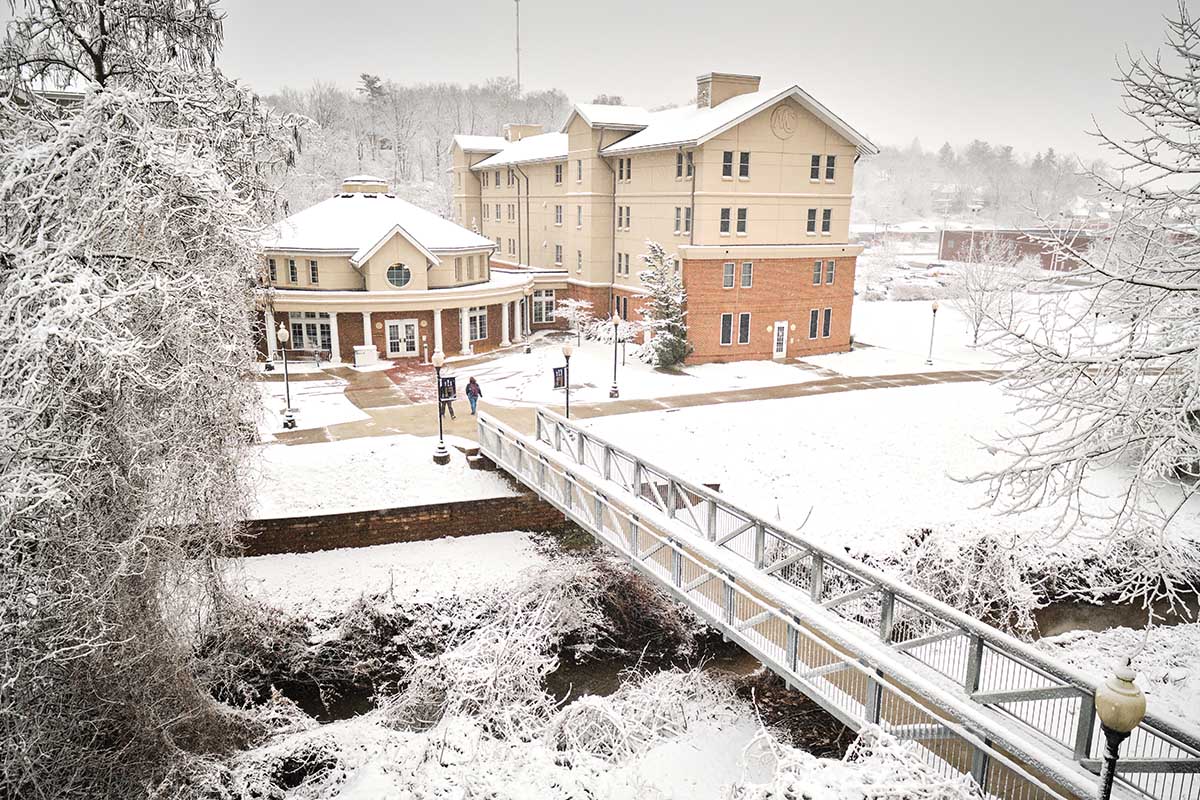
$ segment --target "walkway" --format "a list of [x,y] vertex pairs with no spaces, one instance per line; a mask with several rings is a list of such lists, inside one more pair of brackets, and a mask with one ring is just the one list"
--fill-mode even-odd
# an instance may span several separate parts
[[[790,398],[861,390],[996,380],[1005,373],[995,370],[963,370],[863,377],[838,376],[804,383],[655,398],[572,404],[572,417],[587,418],[726,403]],[[436,411],[433,402],[417,402],[383,372],[361,372],[347,368],[330,368],[330,374],[348,381],[346,397],[368,415],[370,419],[313,429],[275,433],[277,441],[288,444],[300,444],[369,436],[382,436],[402,433],[424,436],[437,435]],[[530,406],[504,406],[481,402],[479,408],[521,432],[533,432],[535,409]],[[471,439],[476,437],[474,419],[469,414],[469,405],[464,398],[454,404],[458,419],[444,418],[445,433]]]

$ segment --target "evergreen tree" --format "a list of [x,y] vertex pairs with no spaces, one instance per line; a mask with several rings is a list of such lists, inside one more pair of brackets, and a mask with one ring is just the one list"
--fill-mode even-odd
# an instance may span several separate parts
[[647,268],[638,274],[650,298],[644,312],[648,317],[648,326],[651,331],[650,349],[654,366],[667,367],[682,363],[693,349],[688,339],[685,319],[686,294],[684,289],[677,259],[672,255],[667,254],[661,245],[652,241],[646,241],[648,252],[640,256]]

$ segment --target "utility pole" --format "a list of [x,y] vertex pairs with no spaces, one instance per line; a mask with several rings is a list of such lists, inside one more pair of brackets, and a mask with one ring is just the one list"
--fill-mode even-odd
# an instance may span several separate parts
[[520,61],[520,21],[519,6],[520,0],[515,0],[516,14],[516,90],[519,97],[521,90]]

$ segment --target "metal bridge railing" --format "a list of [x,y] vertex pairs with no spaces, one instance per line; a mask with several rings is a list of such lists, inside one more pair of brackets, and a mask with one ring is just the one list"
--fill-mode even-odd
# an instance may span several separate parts
[[[1036,735],[1091,772],[1098,772],[1104,744],[1092,700],[1097,685],[1090,677],[1028,645],[854,559],[807,540],[701,486],[687,482],[546,409],[536,411],[536,440],[604,481],[610,481],[702,540],[734,555],[763,575],[804,592],[816,603],[846,621],[873,634],[890,649],[957,684],[976,705],[1007,716],[1028,734]],[[1119,783],[1141,796],[1164,800],[1200,797],[1200,733],[1152,710],[1127,741],[1118,768]]]

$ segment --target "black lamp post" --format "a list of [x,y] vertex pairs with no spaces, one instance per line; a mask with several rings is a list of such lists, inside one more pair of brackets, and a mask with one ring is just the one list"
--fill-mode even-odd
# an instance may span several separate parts
[[1146,701],[1141,691],[1133,682],[1136,675],[1126,659],[1126,663],[1117,667],[1112,676],[1103,684],[1098,687],[1095,694],[1095,709],[1101,723],[1101,729],[1105,737],[1105,750],[1101,773],[1099,795],[1100,800],[1110,800],[1120,745],[1141,722],[1145,715]]
[[926,361],[926,365],[933,365],[933,360],[932,359],[934,339],[934,334],[936,323],[936,316],[939,306],[938,302],[935,299],[932,304],[932,313],[930,339],[929,350],[928,356]]
[[432,357],[432,362],[435,369],[435,377],[436,407],[438,423],[439,440],[433,455],[433,462],[439,465],[445,465],[449,463],[450,457],[444,443],[443,422],[443,408],[441,394],[440,372],[445,360],[444,354],[440,351],[436,351]]
[[617,378],[618,346],[619,338],[619,328],[620,318],[619,313],[614,312],[613,317],[613,335],[614,339],[613,346],[613,379],[608,396],[613,399],[619,398],[619,392]]
[[570,387],[569,364],[570,358],[573,352],[573,348],[571,344],[567,343],[562,346],[562,352],[565,359],[565,367],[564,372],[566,399],[565,404],[565,415],[569,420],[570,414]]

